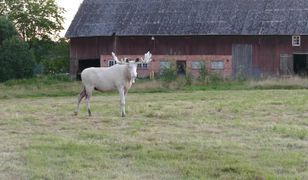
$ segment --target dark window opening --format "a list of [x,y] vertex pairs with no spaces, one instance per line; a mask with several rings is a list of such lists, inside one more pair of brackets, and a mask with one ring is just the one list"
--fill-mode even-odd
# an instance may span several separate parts
[[177,75],[186,75],[186,61],[176,61],[177,71]]
[[301,76],[307,76],[308,74],[308,55],[306,54],[294,54],[293,65],[294,74]]
[[137,67],[139,69],[148,69],[148,64],[146,63],[140,63],[142,64],[138,64]]
[[85,69],[91,67],[100,67],[100,59],[81,59],[83,60],[79,60],[79,65],[77,73],[77,79],[80,80],[81,80],[81,72]]
[[114,60],[109,60],[108,63],[108,67],[110,67],[118,63]]

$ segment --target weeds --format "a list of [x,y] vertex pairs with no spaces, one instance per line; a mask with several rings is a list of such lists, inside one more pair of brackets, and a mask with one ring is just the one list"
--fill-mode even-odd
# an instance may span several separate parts
[[162,69],[160,73],[160,78],[164,84],[166,84],[171,83],[171,82],[176,80],[177,76],[177,70],[174,64],[171,64],[169,68],[167,67]]
[[200,63],[199,66],[200,66],[199,73],[199,79],[201,82],[205,82],[206,80],[206,78],[208,75],[209,74],[206,68],[206,64],[205,66],[204,62],[198,62]]
[[249,81],[248,83],[248,87],[254,89],[308,89],[308,82],[307,78],[303,78],[296,76],[292,77],[286,78],[268,78],[263,80]]
[[[192,77],[189,73],[185,76],[181,77],[174,76],[176,70],[167,70],[167,74],[165,78],[157,79],[159,80],[140,79],[135,83],[129,91],[131,93],[140,93],[145,92],[149,93],[172,92],[175,90],[181,91],[210,90],[232,90],[255,89],[308,89],[308,79],[298,77],[284,78],[271,78],[263,80],[245,81],[233,81],[223,78],[218,74],[208,74],[205,81]],[[79,93],[82,87],[81,82],[72,80],[66,75],[59,75],[55,76],[38,76],[31,79],[11,80],[4,83],[0,83],[0,99],[23,98],[44,97],[48,96],[52,97],[63,96],[74,96]],[[99,93],[101,96],[107,93]]]

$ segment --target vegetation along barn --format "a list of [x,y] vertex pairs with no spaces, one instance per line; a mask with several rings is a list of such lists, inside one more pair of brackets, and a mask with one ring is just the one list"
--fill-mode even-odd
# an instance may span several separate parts
[[210,72],[218,73],[225,77],[235,77],[239,75],[250,77],[275,76],[299,74],[308,74],[308,0],[188,0],[84,0],[66,35],[70,40],[71,47],[70,52],[71,63],[70,68],[70,74],[75,78],[84,68],[92,66],[112,66],[114,62],[111,57],[112,51],[121,57],[141,57],[146,51],[151,51],[153,55],[153,61],[148,65],[139,65],[138,75],[146,76],[154,72],[159,72],[161,68],[168,67],[172,64],[176,65],[178,74],[186,74],[190,73],[196,77],[200,71],[201,64],[205,64],[206,69]]

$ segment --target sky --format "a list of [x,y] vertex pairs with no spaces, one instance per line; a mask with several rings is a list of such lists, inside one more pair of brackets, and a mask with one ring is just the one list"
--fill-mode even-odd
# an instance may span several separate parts
[[63,8],[67,11],[64,14],[65,19],[64,24],[64,30],[60,32],[60,36],[63,38],[70,24],[74,17],[77,12],[78,9],[80,5],[83,1],[84,0],[56,0],[58,6]]

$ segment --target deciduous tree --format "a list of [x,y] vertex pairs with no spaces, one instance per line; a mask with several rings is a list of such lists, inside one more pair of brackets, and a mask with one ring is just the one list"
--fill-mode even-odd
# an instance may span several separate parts
[[63,14],[66,11],[62,8],[57,6],[55,0],[2,0],[1,4],[4,6],[0,9],[0,13],[7,15],[12,22],[14,22],[15,26],[23,39],[28,42],[31,48],[34,39],[41,39],[46,36],[52,39],[56,36],[59,31],[63,29],[63,23],[64,19]]
[[0,49],[0,81],[5,81],[11,79],[16,79],[25,78],[33,76],[33,69],[35,65],[34,57],[28,47],[28,44],[22,40],[17,36],[12,37],[12,38],[4,40]]
[[18,34],[14,26],[6,17],[2,16],[0,16],[0,45],[1,47],[1,43],[6,39],[8,39],[12,37],[13,36],[18,35]]
[[31,77],[33,74],[33,70],[35,63],[33,53],[29,49],[28,44],[21,39],[18,34],[14,26],[6,17],[0,16],[0,82],[5,81],[10,79],[19,78]]

